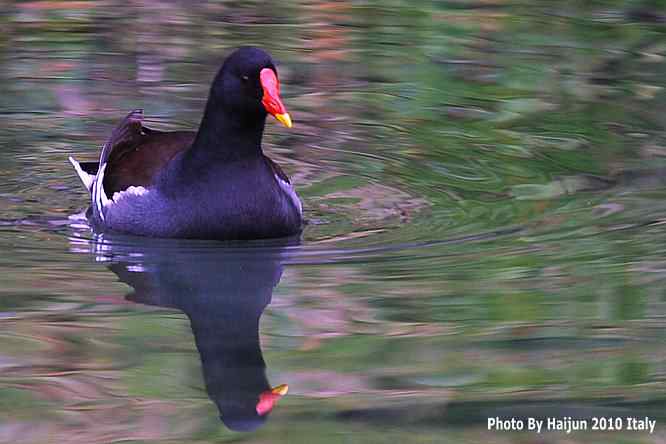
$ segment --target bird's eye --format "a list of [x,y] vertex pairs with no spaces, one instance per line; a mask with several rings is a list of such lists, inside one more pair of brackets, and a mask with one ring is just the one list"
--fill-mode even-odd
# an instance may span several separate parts
[[249,79],[249,77],[247,75],[243,75],[242,77],[241,75],[241,79],[243,82],[247,82]]

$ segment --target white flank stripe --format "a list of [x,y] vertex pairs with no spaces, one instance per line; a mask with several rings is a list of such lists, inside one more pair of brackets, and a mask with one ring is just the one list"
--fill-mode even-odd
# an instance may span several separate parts
[[106,163],[101,165],[98,171],[94,184],[95,190],[93,194],[93,199],[99,215],[103,222],[105,219],[103,211],[103,207],[109,205],[109,200],[106,195],[103,188],[103,184],[104,174],[106,167]]
[[112,200],[104,205],[110,205],[114,203],[118,203],[122,198],[129,196],[142,196],[149,192],[147,189],[141,186],[131,186],[126,189],[119,192],[115,192],[112,197]]
[[300,215],[302,215],[302,206],[301,202],[294,189],[292,185],[285,181],[280,178],[279,176],[275,175],[275,178],[282,189],[288,196],[297,209]]

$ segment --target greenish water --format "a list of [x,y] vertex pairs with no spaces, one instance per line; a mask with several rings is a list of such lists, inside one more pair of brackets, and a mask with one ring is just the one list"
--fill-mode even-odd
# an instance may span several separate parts
[[[638,1],[320,2],[143,2],[0,2],[0,298],[0,443],[81,442],[383,442],[584,442],[651,443],[666,439],[666,228],[666,33],[663,3]],[[284,99],[296,125],[291,131],[269,122],[264,150],[285,168],[303,199],[308,225],[301,240],[242,244],[149,240],[120,236],[94,237],[80,214],[88,200],[66,157],[94,159],[114,124],[129,110],[144,107],[150,126],[163,129],[196,128],[211,80],[225,55],[238,45],[264,46],[278,61]],[[492,417],[650,417],[658,422],[653,434],[632,431],[537,434],[487,431],[487,418]],[[237,433],[240,421],[238,388],[263,375],[262,356],[271,385],[289,384],[289,392],[253,433]]]

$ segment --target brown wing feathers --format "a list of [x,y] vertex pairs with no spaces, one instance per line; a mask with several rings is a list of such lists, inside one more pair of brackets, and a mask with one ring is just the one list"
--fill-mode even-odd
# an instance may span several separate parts
[[100,164],[107,163],[103,183],[105,192],[109,196],[116,192],[124,190],[131,186],[142,186],[146,187],[152,184],[155,176],[177,153],[188,148],[194,140],[195,133],[187,131],[163,132],[150,129],[142,126],[143,116],[143,110],[134,110],[115,128],[103,149]]

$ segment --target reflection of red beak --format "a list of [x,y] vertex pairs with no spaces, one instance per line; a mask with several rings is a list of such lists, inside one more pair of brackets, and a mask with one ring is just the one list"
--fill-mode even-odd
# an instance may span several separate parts
[[289,128],[292,128],[292,122],[290,116],[287,112],[285,107],[280,98],[280,88],[279,81],[274,70],[269,68],[263,68],[260,73],[260,80],[263,90],[263,96],[262,103],[268,113],[274,116],[279,121]]
[[262,416],[270,412],[280,398],[287,394],[288,390],[288,385],[284,384],[281,385],[261,393],[259,397],[259,401],[256,406],[256,410],[258,415]]

